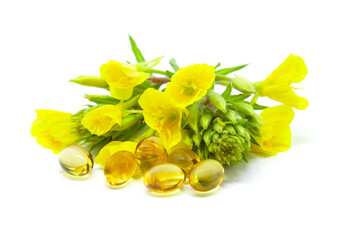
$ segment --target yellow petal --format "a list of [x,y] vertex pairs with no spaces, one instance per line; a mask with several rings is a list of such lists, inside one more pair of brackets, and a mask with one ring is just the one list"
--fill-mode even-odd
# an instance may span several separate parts
[[100,164],[103,169],[105,165],[107,160],[114,154],[119,151],[128,151],[133,153],[134,154],[135,154],[135,150],[137,145],[137,143],[129,141],[124,142],[118,141],[113,141],[109,143],[102,148],[94,160],[95,163]]
[[127,100],[132,96],[133,92],[133,88],[119,88],[111,86],[110,87],[110,92],[112,96],[113,97],[120,100]]
[[93,134],[97,135],[101,135],[109,131],[115,124],[119,124],[121,127],[122,118],[122,114],[120,108],[114,105],[105,105],[98,108],[96,108],[86,113],[83,117],[81,121],[82,125],[86,128]]

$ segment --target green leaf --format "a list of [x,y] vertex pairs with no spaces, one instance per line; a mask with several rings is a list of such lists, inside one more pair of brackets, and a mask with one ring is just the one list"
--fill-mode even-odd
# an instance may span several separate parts
[[245,65],[241,65],[234,67],[228,68],[224,68],[216,71],[216,74],[222,75],[226,75],[230,73],[234,72],[243,68],[247,66],[249,64],[243,64]]
[[176,62],[177,61],[173,58],[171,59],[170,59],[169,63],[174,70],[175,72],[179,70],[180,68]]
[[237,103],[244,100],[245,99],[251,96],[251,94],[241,94],[237,95],[233,95],[229,96],[226,100],[231,103]]
[[166,77],[167,75],[170,79],[174,74],[174,73],[170,71],[166,70]]
[[262,110],[268,108],[267,106],[260,105],[255,103],[254,105],[253,103],[253,109],[256,110]]
[[219,62],[215,67],[216,70],[219,66],[220,68],[221,63]]
[[131,36],[129,34],[129,38],[131,45],[132,50],[138,63],[145,62],[145,58],[143,56],[141,52],[137,46],[135,42]]
[[228,84],[225,90],[222,94],[222,96],[226,99],[230,97],[231,95],[231,93],[232,89],[231,84]]
[[252,135],[251,137],[250,135],[251,139],[250,138],[251,143],[252,143],[260,147],[262,147],[258,144],[260,143],[257,143],[257,142]]

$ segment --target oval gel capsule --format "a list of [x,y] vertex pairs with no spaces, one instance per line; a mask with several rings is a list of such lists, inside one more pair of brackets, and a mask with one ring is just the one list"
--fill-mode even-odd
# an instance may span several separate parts
[[104,168],[104,174],[109,184],[114,186],[118,186],[123,184],[130,180],[133,176],[137,169],[137,163],[134,154],[130,152],[126,151],[119,151],[112,155],[107,161]]
[[62,168],[69,174],[75,176],[82,176],[86,175],[92,170],[93,166],[94,165],[92,156],[89,151],[81,147],[75,146],[71,146],[62,150],[59,155],[59,162]]
[[199,156],[194,152],[189,149],[178,149],[169,154],[168,158],[168,162],[177,164],[180,165],[185,171],[188,179],[190,173],[192,169],[196,164],[200,162]]
[[151,167],[159,164],[166,163],[167,160],[166,153],[161,143],[161,142],[160,138],[156,137],[147,137],[149,138],[145,138],[141,141],[137,145],[135,154],[138,165],[142,172],[144,173]]
[[209,160],[203,160],[198,163],[193,169],[190,174],[189,178],[189,182],[191,187],[198,191],[205,192],[209,191],[214,189],[220,185],[224,177],[224,169],[222,165],[217,161],[212,159],[207,159]]
[[182,187],[186,179],[186,174],[184,170],[179,166],[175,164],[169,163],[154,166],[147,171],[144,175],[143,180],[146,187],[150,190],[154,192],[161,193],[167,193],[172,192]]

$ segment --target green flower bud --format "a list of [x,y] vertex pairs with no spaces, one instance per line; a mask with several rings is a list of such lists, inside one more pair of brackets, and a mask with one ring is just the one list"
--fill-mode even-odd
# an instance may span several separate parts
[[201,111],[201,103],[199,102],[195,102],[195,103],[191,105],[188,109],[189,114],[188,119],[188,123],[191,128],[197,133],[199,129],[198,126],[199,126],[199,122]]
[[221,133],[222,133],[222,132],[224,128],[224,126],[218,122],[215,122],[213,126],[213,128],[216,132]]
[[239,114],[240,113],[243,116],[254,116],[255,113],[254,112],[253,107],[249,104],[244,102],[240,102],[235,105],[235,108]]
[[219,138],[220,137],[219,133],[215,133],[217,132],[213,133],[212,138],[213,142],[216,142]]
[[255,93],[255,88],[253,84],[247,79],[243,77],[236,75],[235,74],[235,78],[232,81],[232,86],[236,89],[243,93]]
[[242,125],[238,124],[234,125],[234,126],[236,130],[237,134],[243,137],[247,136],[246,135],[246,130]]
[[209,108],[205,108],[204,112],[203,113],[200,118],[200,124],[202,128],[206,130],[210,126],[212,118],[213,118],[214,112],[213,110]]
[[235,135],[236,133],[236,131],[234,127],[230,125],[226,125],[228,126],[225,126],[225,131],[226,129],[229,133],[230,134]]
[[203,139],[206,145],[209,146],[211,143],[211,138],[214,133],[211,129],[208,129],[203,135]]
[[138,114],[131,114],[126,116],[122,118],[121,126],[120,126],[119,130],[124,130],[133,126],[144,116],[140,113]]
[[195,145],[199,147],[202,140],[202,134],[201,136],[200,132],[195,133],[192,137],[192,138],[194,141]]
[[240,117],[238,113],[235,111],[230,109],[228,110],[227,111],[225,115],[226,119],[230,121],[234,124],[236,123],[238,118]]
[[102,88],[106,88],[109,87],[105,80],[101,79],[102,78],[98,76],[82,75],[74,79],[71,79],[70,82],[74,82],[80,85],[87,86]]
[[218,109],[223,112],[226,113],[226,101],[221,95],[216,92],[212,90],[209,90],[208,93],[210,101],[214,106],[217,110]]
[[188,131],[184,130],[183,132],[182,130],[182,141],[187,145],[192,148],[194,144],[194,142],[192,138],[191,133]]

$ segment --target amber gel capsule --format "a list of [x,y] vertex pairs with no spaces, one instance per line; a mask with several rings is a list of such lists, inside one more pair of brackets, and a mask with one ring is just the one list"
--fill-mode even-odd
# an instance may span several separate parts
[[200,159],[198,155],[194,152],[189,149],[178,149],[174,151],[168,156],[168,162],[174,163],[180,165],[185,171],[188,179],[190,172],[195,165],[200,162]]
[[93,166],[94,165],[92,156],[89,151],[81,147],[75,146],[71,146],[62,150],[59,155],[59,162],[61,166],[68,174],[76,176],[83,176],[87,174],[92,170]]
[[214,189],[220,185],[224,177],[224,169],[222,165],[217,161],[212,159],[207,159],[209,160],[203,160],[198,163],[193,169],[190,174],[189,181],[191,187],[198,191],[205,192],[209,191],[213,189]]
[[186,179],[186,174],[184,170],[179,166],[175,164],[171,163],[165,163],[163,164],[154,166],[151,168],[144,174],[143,179],[145,186],[150,190],[154,192],[161,193],[167,193],[172,192],[180,188],[184,183]]
[[164,163],[167,161],[166,153],[161,142],[160,138],[156,137],[149,137],[144,139],[138,143],[135,154],[138,165],[142,172],[144,173],[151,167],[159,164]]
[[110,185],[118,186],[123,184],[132,178],[137,169],[137,163],[134,154],[130,152],[126,151],[119,151],[112,155],[107,161],[104,168],[104,174],[106,178],[106,179]]

